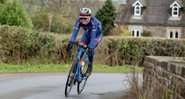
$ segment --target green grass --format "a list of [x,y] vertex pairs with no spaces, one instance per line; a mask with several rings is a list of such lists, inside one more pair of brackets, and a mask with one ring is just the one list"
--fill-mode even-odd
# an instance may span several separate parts
[[[67,64],[64,65],[60,64],[36,64],[32,65],[28,64],[15,65],[11,64],[0,64],[0,73],[33,73],[37,72],[35,73],[42,72],[68,72],[70,69],[71,65]],[[93,72],[121,72],[119,73],[124,72],[129,72],[133,71],[134,68],[131,66],[115,66],[111,67],[106,65],[99,65],[95,64],[93,67]],[[135,66],[136,71],[142,71],[142,68],[136,67]]]
[[142,70],[142,68],[138,67],[134,66],[136,67],[127,65],[123,66],[114,66],[100,65],[94,65],[93,71],[96,72],[130,72],[135,70],[139,72],[143,71]]

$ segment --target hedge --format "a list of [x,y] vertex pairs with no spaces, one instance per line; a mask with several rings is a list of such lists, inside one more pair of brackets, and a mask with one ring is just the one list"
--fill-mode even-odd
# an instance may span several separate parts
[[[106,37],[108,38],[104,38],[103,42],[97,50],[97,61],[101,61],[101,63],[104,63],[110,65],[118,65],[129,64],[138,65],[143,61],[144,57],[148,55],[163,56],[181,57],[185,57],[185,40],[179,39],[173,39],[155,38],[141,38],[123,37]],[[105,58],[100,58],[103,57]],[[99,54],[101,55],[98,55]]]
[[[75,54],[77,48],[75,47],[72,53],[67,53],[65,49],[68,42],[68,40],[63,35],[59,35],[55,36],[54,34],[48,33],[42,33],[30,30],[20,27],[0,26],[0,61],[6,63],[23,63],[27,62],[36,64],[39,63],[47,64],[48,63],[56,63],[54,64],[66,63],[71,62]],[[114,66],[119,65],[129,64],[136,65],[140,64],[145,56],[150,55],[164,56],[181,57],[185,57],[185,40],[181,39],[173,39],[151,38],[141,38],[123,37],[118,37],[114,36],[110,37],[104,37],[102,41],[95,51],[96,51],[94,63],[103,64]]]
[[42,55],[45,51],[44,50],[51,47],[55,44],[54,40],[55,39],[51,37],[53,36],[45,35],[41,34],[35,31],[24,29],[26,28],[11,26],[11,27],[6,25],[4,26],[0,26],[0,46],[1,44],[0,53],[1,61],[7,63],[21,63],[33,58],[40,57],[40,59]]

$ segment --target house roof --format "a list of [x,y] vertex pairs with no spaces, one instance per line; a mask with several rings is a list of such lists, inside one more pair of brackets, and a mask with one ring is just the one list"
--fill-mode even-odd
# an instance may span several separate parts
[[177,2],[181,7],[185,7],[185,1],[183,0],[174,0],[174,2]]
[[142,3],[140,4],[143,4],[143,6],[146,6],[146,4],[145,0],[136,0]]
[[[119,6],[118,12],[115,19],[115,22],[119,23],[130,24],[152,25],[156,25],[173,26],[185,26],[185,12],[183,11],[182,10],[180,14],[181,20],[177,21],[178,20],[169,20],[169,19],[171,15],[170,5],[174,3],[176,1],[181,7],[184,11],[185,4],[185,0],[127,0],[127,4],[123,4]],[[137,1],[143,2],[141,3],[145,5],[145,6],[142,11],[142,18],[140,19],[136,19],[132,18],[133,14],[134,7],[133,9],[132,5]]]
[[145,0],[138,0],[136,1],[131,5],[134,6],[138,3],[143,7],[144,6],[146,6],[146,4]]
[[171,9],[174,5],[177,5],[180,9],[183,5],[182,4],[176,1],[174,1],[170,6]]

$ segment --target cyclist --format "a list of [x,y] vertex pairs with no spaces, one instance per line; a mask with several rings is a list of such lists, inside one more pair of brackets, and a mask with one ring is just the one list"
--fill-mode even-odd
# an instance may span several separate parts
[[[81,26],[84,30],[84,32],[79,42],[79,45],[82,45],[88,46],[88,50],[87,52],[89,60],[88,69],[85,76],[89,77],[92,71],[93,60],[94,56],[94,51],[95,49],[102,39],[103,35],[102,26],[100,21],[95,17],[91,15],[91,9],[87,8],[81,8],[79,12],[79,16],[74,27],[74,30],[73,30],[71,38],[67,47],[66,50],[69,52],[71,48],[72,48],[74,44],[78,33]],[[82,46],[80,46],[78,48],[78,52],[81,47]]]

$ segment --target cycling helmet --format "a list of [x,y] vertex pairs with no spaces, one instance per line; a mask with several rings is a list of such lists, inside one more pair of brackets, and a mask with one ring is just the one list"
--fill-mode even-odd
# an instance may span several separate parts
[[81,8],[80,11],[79,15],[82,16],[91,16],[91,9],[87,8]]

